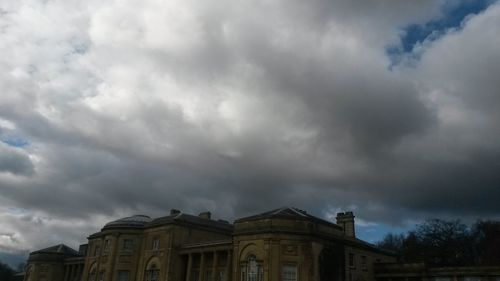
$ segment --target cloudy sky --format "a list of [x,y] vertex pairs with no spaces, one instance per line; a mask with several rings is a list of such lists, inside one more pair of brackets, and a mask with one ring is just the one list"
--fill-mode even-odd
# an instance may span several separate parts
[[193,214],[210,209],[216,218],[231,219],[286,205],[298,207],[330,220],[338,210],[353,210],[357,216],[360,236],[374,242],[386,232],[401,230],[427,217],[461,218],[465,220],[500,217],[500,4],[492,0],[258,0],[254,1],[138,0],[8,0],[0,2],[0,257],[11,262],[30,251],[62,242],[75,247],[109,220],[137,213],[161,216],[174,207]]

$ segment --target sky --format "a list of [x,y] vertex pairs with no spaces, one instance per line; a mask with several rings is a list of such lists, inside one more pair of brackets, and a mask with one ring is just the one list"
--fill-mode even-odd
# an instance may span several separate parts
[[360,237],[374,243],[388,232],[401,232],[428,217],[459,218],[465,221],[500,218],[500,78],[500,5],[499,1],[443,0],[258,0],[254,1],[134,0],[6,0],[0,2],[0,218],[0,257],[13,264],[26,257],[27,252],[60,243],[76,247],[109,221],[134,214],[166,215],[172,207],[193,214],[209,210],[217,218],[230,220],[284,206],[294,206],[334,222],[336,211],[354,211]]

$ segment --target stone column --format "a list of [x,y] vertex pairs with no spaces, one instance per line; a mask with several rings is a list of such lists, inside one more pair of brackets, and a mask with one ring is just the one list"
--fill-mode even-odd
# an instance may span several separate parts
[[63,279],[64,281],[68,281],[69,270],[69,266],[67,265],[65,266],[64,267],[64,279]]
[[201,252],[200,255],[201,255],[200,260],[200,264],[199,277],[199,281],[205,281],[205,257],[203,252]]
[[188,260],[186,276],[186,281],[191,281],[191,274],[192,268],[193,258],[191,253],[189,253],[188,256]]
[[218,262],[218,258],[217,251],[214,251],[213,254],[212,274],[211,278],[212,280],[210,281],[217,281],[216,279],[218,271],[217,266]]
[[108,253],[107,251],[108,258],[110,265],[110,271],[108,276],[110,276],[110,280],[116,280],[118,276],[115,276],[115,272],[116,273],[114,269],[117,262],[117,254],[119,247],[119,234],[112,235],[112,239],[111,240],[108,236]]
[[72,268],[72,280],[70,281],[75,281],[76,279],[75,277],[77,273],[77,265],[73,265]]
[[[232,270],[231,272],[232,264],[232,254],[231,250],[228,250],[227,252],[226,267],[224,277],[224,281],[228,281],[232,279],[230,276],[231,274],[232,276]],[[235,271],[236,269],[236,264],[235,266]]]
[[83,271],[84,267],[83,264],[79,266],[78,270],[78,274],[77,279],[78,281],[82,281]]
[[75,264],[74,267],[73,281],[78,281],[78,272],[79,268],[78,270],[79,265],[77,264]]
[[74,267],[74,271],[73,280],[76,281],[78,280],[78,264],[75,264]]

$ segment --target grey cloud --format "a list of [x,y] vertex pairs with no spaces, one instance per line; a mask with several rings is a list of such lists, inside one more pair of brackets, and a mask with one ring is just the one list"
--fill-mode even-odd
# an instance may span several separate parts
[[5,144],[0,142],[0,172],[6,172],[11,173],[17,175],[21,175],[28,176],[34,174],[34,166],[27,154],[20,149],[12,148]]
[[443,93],[458,99],[463,99],[464,106],[472,110],[480,110],[497,111],[499,101],[498,89],[500,85],[495,73],[499,72],[500,58],[496,49],[500,42],[498,38],[498,31],[491,27],[499,24],[499,4],[494,4],[480,16],[471,18],[463,23],[464,27],[460,32],[452,30],[444,37],[423,47],[423,55],[418,67],[419,76],[427,80],[423,84],[435,90],[439,89]]
[[[113,218],[138,212],[158,216],[173,208],[195,213],[210,209],[218,217],[229,219],[282,205],[294,205],[322,216],[336,209],[353,209],[364,220],[397,224],[431,214],[462,216],[494,216],[500,213],[494,202],[498,195],[498,143],[496,87],[497,29],[497,6],[470,20],[463,30],[448,34],[427,47],[421,61],[390,70],[384,47],[399,41],[400,28],[408,24],[423,22],[440,15],[439,1],[384,1],[283,1],[242,3],[232,1],[204,4],[189,1],[118,5],[114,0],[106,3],[90,1],[84,9],[75,9],[72,1],[53,1],[42,4],[34,0],[32,5],[12,4],[2,8],[14,12],[1,23],[8,22],[0,49],[5,55],[0,62],[0,71],[9,74],[1,78],[0,117],[16,125],[12,130],[30,139],[30,147],[23,149],[0,147],[8,171],[31,176],[12,181],[0,177],[2,205],[23,208],[23,214],[3,217],[0,226],[11,227],[28,249],[59,240],[75,244]],[[27,234],[35,225],[42,230],[40,242]],[[33,21],[41,26],[39,32],[32,29]],[[78,227],[67,229],[68,220]]]

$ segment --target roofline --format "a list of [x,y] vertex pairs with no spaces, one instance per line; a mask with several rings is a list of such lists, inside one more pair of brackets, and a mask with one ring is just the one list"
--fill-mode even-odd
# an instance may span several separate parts
[[[51,246],[38,250],[34,251],[29,253],[29,255],[34,254],[51,254],[70,255],[78,255],[78,251],[62,243],[60,244],[59,244]],[[63,246],[75,252],[77,254],[71,253],[64,253],[60,252],[48,251],[46,250],[48,249],[56,247],[60,247],[59,248],[63,247]]]
[[[153,228],[171,225],[184,226],[191,226],[203,229],[204,230],[209,230],[213,232],[217,232],[230,235],[234,234],[234,225],[229,223],[223,223],[213,220],[209,220],[215,225],[210,225],[200,224],[192,222],[185,220],[177,220],[182,213],[174,216],[171,221],[152,224],[155,219],[143,225],[119,225],[105,226],[98,232],[92,234],[87,237],[87,239],[91,239],[100,237],[106,234],[102,232],[108,231],[124,229],[142,231]],[[184,214],[189,216],[198,217],[197,216],[186,214]],[[159,217],[158,220],[165,217]]]
[[233,240],[221,240],[219,241],[205,242],[199,243],[195,243],[183,245],[181,248],[184,249],[198,248],[211,246],[215,246],[232,244],[233,242]]
[[244,235],[250,235],[273,234],[280,233],[285,234],[303,236],[310,236],[330,242],[340,242],[347,246],[365,249],[382,254],[394,257],[397,257],[394,253],[380,248],[368,242],[355,238],[354,239],[341,236],[327,235],[322,233],[314,232],[297,231],[289,230],[285,230],[265,228],[266,229],[244,231],[235,234],[235,236]]
[[296,220],[305,221],[309,221],[311,222],[329,226],[335,228],[339,230],[343,230],[344,229],[340,226],[332,222],[313,216],[293,217],[289,217],[282,215],[271,215],[275,217],[262,218],[251,216],[252,217],[241,218],[234,221],[234,224],[239,223],[252,221],[256,221],[274,219]]

